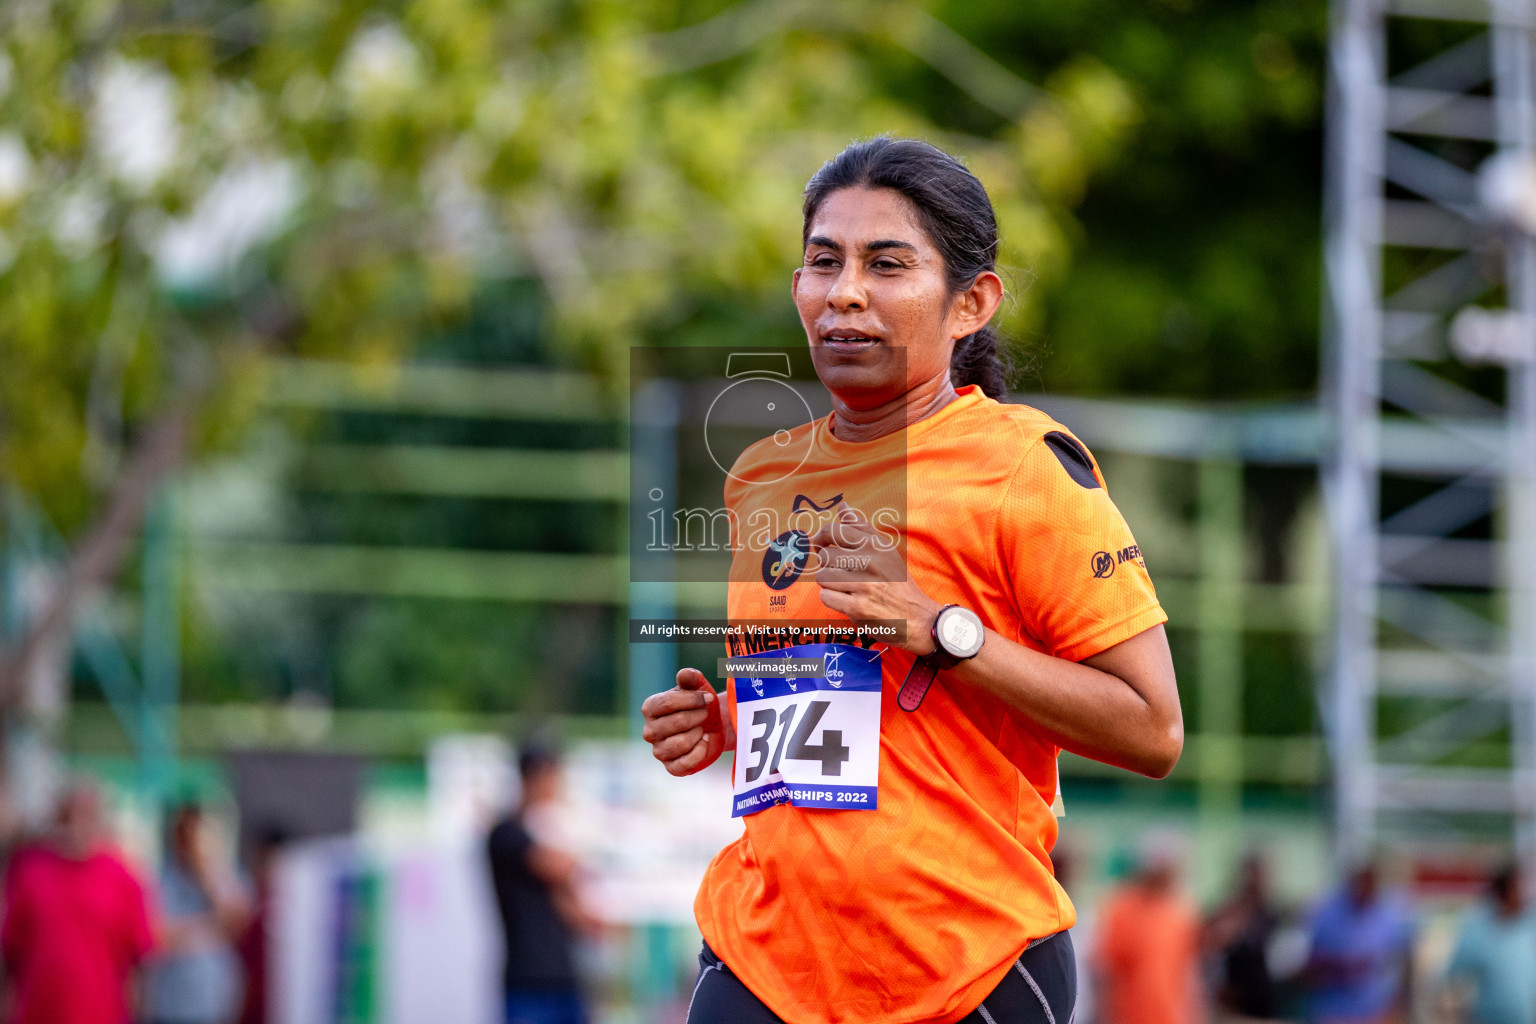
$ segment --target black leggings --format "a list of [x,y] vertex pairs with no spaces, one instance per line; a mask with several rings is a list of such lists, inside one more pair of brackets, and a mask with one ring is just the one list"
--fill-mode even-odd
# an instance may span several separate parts
[[[1074,953],[1070,935],[1064,931],[1034,943],[1026,949],[1000,983],[960,1024],[1073,1024],[1077,985]],[[717,958],[706,942],[699,956],[701,968],[687,1015],[687,1024],[783,1024],[782,1020],[750,992],[722,961]]]

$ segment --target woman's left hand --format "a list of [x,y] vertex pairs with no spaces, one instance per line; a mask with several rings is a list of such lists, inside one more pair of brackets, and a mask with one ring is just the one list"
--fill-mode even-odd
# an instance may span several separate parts
[[833,519],[822,526],[810,539],[810,547],[816,556],[815,577],[823,604],[860,625],[881,621],[905,621],[905,642],[893,645],[919,655],[933,652],[934,646],[931,634],[933,623],[942,606],[929,597],[912,581],[899,551],[858,512],[841,503]]

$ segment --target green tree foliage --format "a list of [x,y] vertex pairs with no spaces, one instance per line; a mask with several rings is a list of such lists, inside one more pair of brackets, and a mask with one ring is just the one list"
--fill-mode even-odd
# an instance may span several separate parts
[[1029,6],[949,2],[936,13],[1027,78],[1049,75],[1070,60],[1094,59],[1124,83],[1142,116],[1134,134],[1077,183],[1081,192],[1071,271],[1046,285],[1044,329],[1021,339],[1037,356],[1038,377],[1025,383],[1051,391],[1150,393],[1215,399],[1301,397],[1315,388],[1321,238],[1321,131],[1327,6],[1322,0],[1231,2],[1208,0],[1080,0]]
[[[797,194],[809,172],[851,138],[887,131],[927,136],[966,155],[993,191],[1016,263],[1053,282],[1064,280],[1074,203],[1142,114],[1121,76],[1099,59],[1063,50],[1019,78],[965,39],[920,4],[890,1],[692,5],[598,0],[507,3],[449,0],[376,3],[294,0],[121,3],[11,3],[3,12],[4,125],[0,133],[0,431],[0,471],[72,530],[89,520],[137,428],[181,388],[204,393],[203,440],[238,432],[268,352],[294,352],[380,363],[398,359],[418,337],[464,316],[477,279],[533,275],[542,282],[564,360],[599,369],[621,366],[623,349],[641,339],[697,337],[784,321],[784,288],[798,249]],[[991,112],[985,127],[967,127],[917,92],[893,88],[891,68],[927,68],[952,93]],[[1010,316],[1022,335],[1040,331],[1043,288],[1025,291]]]
[[[1028,389],[1229,397],[1289,395],[1310,388],[1315,369],[1323,1],[1219,3],[1214,0],[1075,0],[1030,4],[949,0],[87,0],[0,3],[0,484],[27,492],[75,540],[101,521],[159,418],[183,403],[196,409],[192,459],[235,443],[253,417],[269,356],[296,354],[387,366],[416,351],[462,358],[485,333],[486,294],[515,295],[541,329],[545,360],[597,371],[619,387],[631,344],[792,340],[798,330],[786,287],[799,250],[799,192],[810,172],[851,139],[882,132],[923,136],[965,157],[998,203],[1012,297],[1003,326],[1034,371],[1019,380]],[[529,655],[560,609],[437,608],[404,601],[357,608],[298,609],[273,630],[300,647],[338,649],[316,673],[339,704],[501,707],[569,679],[588,680],[559,707],[599,708],[611,658],[571,666]],[[249,695],[248,681],[302,673],[242,662],[239,647],[193,625],[187,655],[206,696]],[[443,538],[409,533],[419,519],[446,530],[437,509],[414,519],[369,501],[377,533],[439,546]],[[332,542],[378,539],[337,526]]]

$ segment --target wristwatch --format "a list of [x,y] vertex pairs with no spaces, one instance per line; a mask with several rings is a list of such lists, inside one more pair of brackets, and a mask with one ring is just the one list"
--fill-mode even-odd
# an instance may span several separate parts
[[960,662],[975,657],[985,643],[985,629],[979,617],[973,612],[959,605],[951,604],[941,608],[933,623],[931,634],[934,644],[934,651],[916,659],[898,693],[897,702],[901,709],[908,712],[917,711],[938,671],[951,669]]

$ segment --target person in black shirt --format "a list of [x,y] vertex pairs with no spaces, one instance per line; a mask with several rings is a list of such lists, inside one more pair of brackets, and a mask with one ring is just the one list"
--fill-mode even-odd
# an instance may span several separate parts
[[1279,1016],[1276,988],[1268,960],[1268,948],[1281,922],[1270,893],[1268,866],[1261,855],[1251,852],[1242,862],[1236,891],[1217,909],[1207,924],[1205,939],[1206,948],[1215,955],[1217,971],[1216,999],[1219,1005],[1243,1019],[1270,1020]]
[[587,1024],[574,959],[575,935],[588,927],[588,920],[578,901],[573,884],[578,865],[569,854],[538,842],[536,822],[558,801],[562,779],[558,754],[551,746],[526,743],[518,759],[524,795],[520,807],[491,830],[488,840],[488,856],[506,943],[504,986],[507,1024]]

